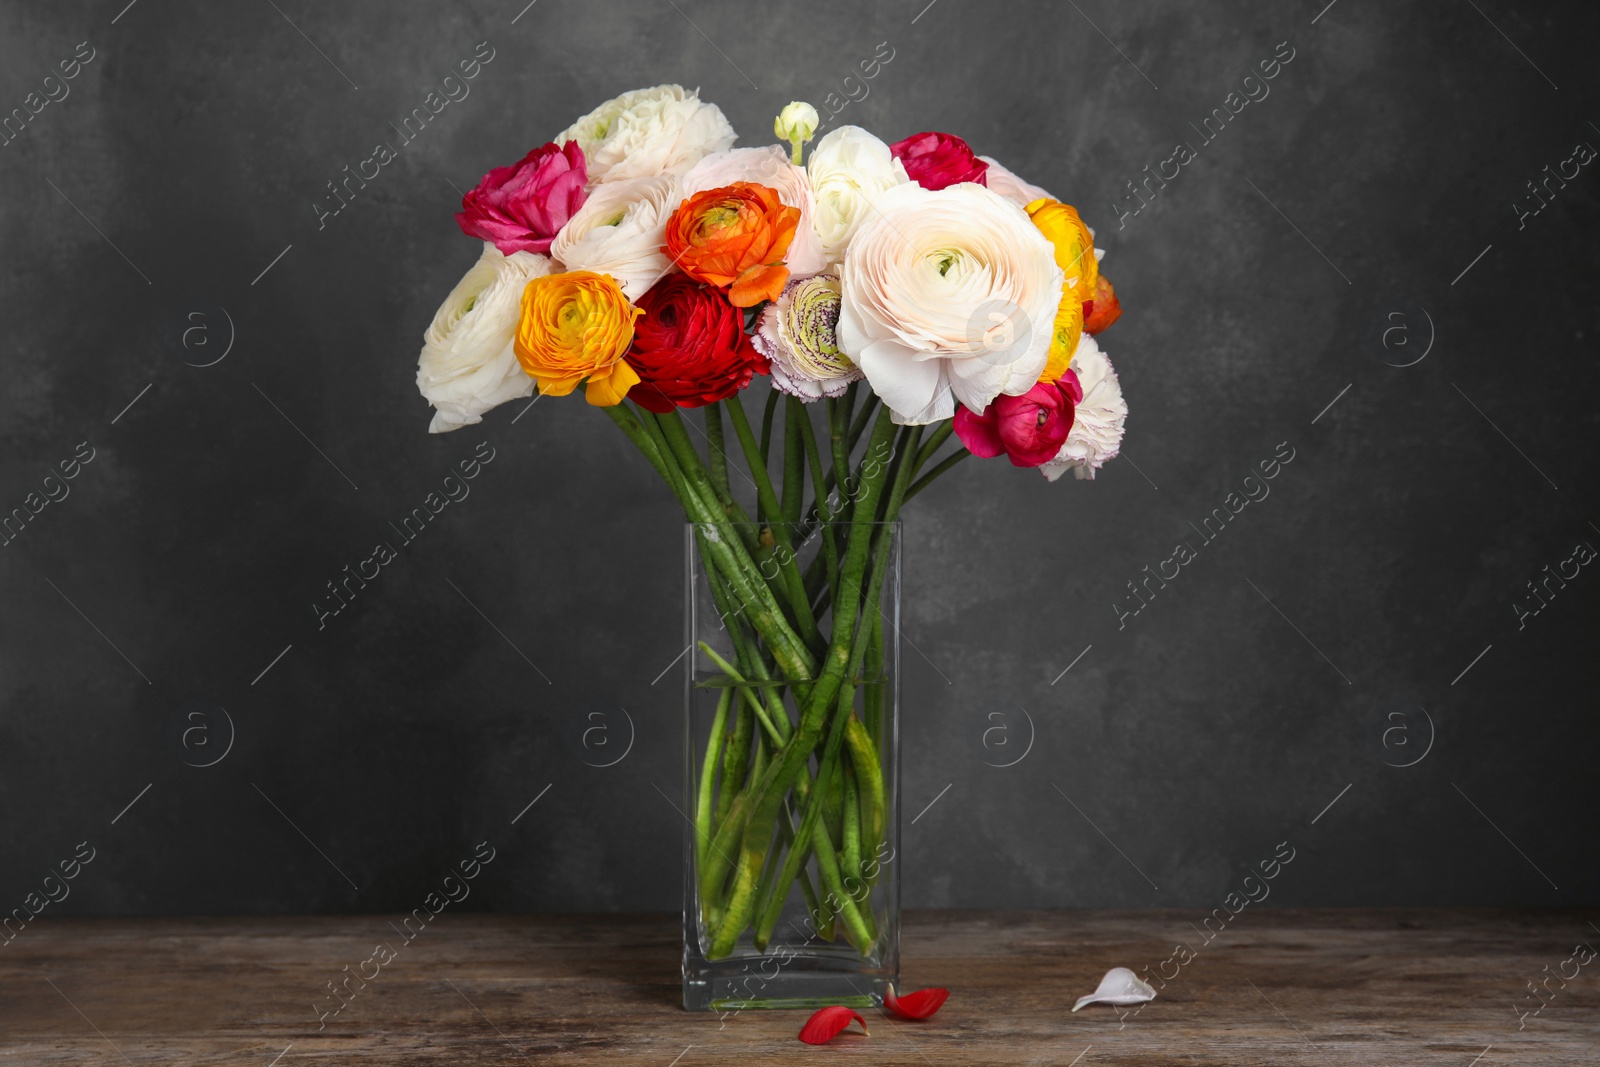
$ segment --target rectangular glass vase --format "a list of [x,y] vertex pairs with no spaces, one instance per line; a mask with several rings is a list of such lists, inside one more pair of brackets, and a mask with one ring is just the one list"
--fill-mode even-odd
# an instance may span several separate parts
[[[848,524],[796,525],[783,547],[763,525],[687,525],[686,643],[684,753],[683,1001],[687,1010],[811,1009],[834,1004],[864,1007],[881,1002],[886,987],[898,979],[900,911],[898,700],[900,581],[900,524],[862,524],[855,535],[871,547],[856,597],[840,574],[852,531]],[[822,712],[821,683],[781,671],[756,612],[777,602],[790,621],[806,614],[795,607],[800,588],[817,626],[808,643],[820,676],[835,628],[832,595],[844,589],[853,662]],[[743,593],[717,562],[702,557],[732,530],[748,552]],[[807,754],[787,786],[782,779],[785,756],[792,765]],[[875,597],[870,596],[874,569],[882,577]],[[771,590],[771,602],[753,583],[759,580]]]

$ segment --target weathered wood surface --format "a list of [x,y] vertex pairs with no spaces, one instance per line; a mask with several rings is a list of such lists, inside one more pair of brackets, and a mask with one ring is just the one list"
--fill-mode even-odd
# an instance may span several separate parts
[[[1600,1065],[1600,962],[1569,963],[1579,942],[1600,945],[1592,914],[1572,912],[1248,909],[1208,945],[1190,924],[1200,916],[1182,911],[911,912],[904,937],[904,986],[950,986],[952,998],[935,1020],[913,1024],[870,1018],[872,1037],[846,1036],[821,1049],[794,1040],[804,1013],[751,1011],[727,1018],[680,1010],[677,923],[664,916],[443,916],[407,945],[381,916],[36,921],[0,952],[0,1063],[11,1064],[481,1064],[735,1065],[838,1062],[936,1067],[975,1064],[1378,1066]],[[1181,941],[1196,953],[1153,1002],[1126,1020],[1107,1007],[1068,1010],[1113,965],[1156,969]],[[331,1006],[326,983],[360,967],[382,940],[399,953],[320,1030],[315,1005]],[[1530,981],[1548,989],[1537,1016]]]

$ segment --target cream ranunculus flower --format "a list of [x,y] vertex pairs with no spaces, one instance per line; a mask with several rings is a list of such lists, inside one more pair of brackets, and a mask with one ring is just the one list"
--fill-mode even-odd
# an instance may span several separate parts
[[520,314],[520,301],[527,282],[550,273],[550,259],[544,255],[522,251],[506,257],[491,243],[485,243],[483,254],[450,293],[425,333],[416,382],[422,395],[436,409],[428,432],[440,433],[481,422],[482,414],[506,401],[532,395],[535,382],[521,369],[513,349],[513,336]]
[[706,154],[729,149],[738,136],[718,106],[700,100],[697,93],[673,84],[627,92],[599,106],[553,139],[557,145],[575,139],[585,154],[589,188],[604,182],[664,175],[681,175]]
[[988,188],[1020,207],[1025,207],[1030,203],[1039,199],[1057,199],[1052,194],[1040,187],[1027,182],[1006,168],[993,158],[986,156],[978,156],[988,167],[985,176],[985,183]]
[[816,208],[814,218],[824,253],[832,261],[839,260],[862,220],[871,212],[874,200],[886,189],[909,181],[903,164],[891,154],[888,144],[858,126],[842,126],[826,134],[812,150],[807,167]]
[[840,305],[840,282],[835,274],[821,274],[806,279],[789,281],[778,299],[766,305],[757,330],[751,336],[752,345],[769,360],[773,387],[807,402],[842,395],[850,383],[860,379],[863,373],[837,348],[836,331]]
[[815,224],[816,208],[810,183],[805,170],[791,163],[783,148],[776,145],[734,149],[705,156],[683,175],[681,186],[684,199],[704,191],[741,182],[763,185],[775,190],[783,204],[799,209],[801,216],[784,261],[793,277],[804,277],[822,272],[828,264]]
[[979,413],[999,394],[1022,395],[1035,385],[1047,361],[1055,314],[1063,292],[1064,274],[1055,261],[1052,246],[1022,210],[980,185],[964,182],[935,192],[911,182],[882,192],[850,243],[841,267],[842,301],[838,332],[840,347],[856,363],[899,424],[925,424],[952,417],[956,400]]
[[1053,482],[1070,468],[1078,479],[1093,479],[1096,470],[1118,455],[1128,411],[1117,376],[1108,359],[1091,335],[1083,334],[1071,361],[1071,368],[1077,375],[1083,391],[1083,400],[1077,405],[1073,426],[1058,455],[1039,468],[1046,478]]
[[583,270],[612,275],[630,301],[637,301],[652,284],[672,268],[671,260],[663,251],[666,223],[682,200],[676,177],[663,176],[610,181],[594,189],[580,210],[572,216],[552,243],[550,256],[567,270]]

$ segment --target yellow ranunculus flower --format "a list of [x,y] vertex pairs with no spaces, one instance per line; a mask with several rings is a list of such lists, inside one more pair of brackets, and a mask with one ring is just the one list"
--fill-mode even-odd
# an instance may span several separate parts
[[621,402],[639,377],[623,359],[632,341],[635,321],[643,312],[631,305],[612,276],[586,271],[573,271],[533,279],[524,288],[513,350],[525,372],[536,380],[541,394],[568,395],[587,378],[586,400],[594,406],[612,406]]
[[1066,274],[1070,287],[1080,303],[1094,298],[1098,269],[1092,236],[1073,206],[1049,199],[1042,198],[1029,203],[1025,209],[1035,225],[1053,244],[1057,263]]
[[1064,293],[1053,324],[1053,332],[1047,364],[1040,377],[1039,382],[1049,383],[1057,381],[1068,370],[1082,333],[1084,324],[1082,305],[1069,288]]
[[1093,298],[1098,275],[1097,261],[1091,235],[1073,206],[1042,197],[1027,205],[1026,210],[1035,225],[1054,246],[1056,263],[1066,273],[1067,283],[1053,325],[1053,335],[1047,365],[1040,378],[1040,382],[1055,382],[1068,370],[1083,329],[1083,302]]

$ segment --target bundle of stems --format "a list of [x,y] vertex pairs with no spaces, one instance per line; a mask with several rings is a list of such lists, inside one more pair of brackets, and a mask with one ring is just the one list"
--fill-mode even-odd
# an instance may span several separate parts
[[[687,426],[677,410],[658,415],[628,402],[604,409],[670,486],[693,526],[702,571],[731,642],[731,659],[702,641],[699,649],[721,672],[705,683],[720,693],[695,788],[695,853],[703,948],[709,959],[727,958],[748,931],[756,951],[766,951],[794,885],[800,885],[815,933],[831,940],[839,931],[862,956],[871,956],[879,936],[871,898],[889,811],[881,756],[887,681],[884,676],[882,595],[901,506],[969,453],[961,447],[933,463],[952,426],[895,426],[886,407],[857,383],[841,397],[812,406],[771,391],[757,437],[738,395],[702,408],[703,427]],[[754,519],[730,487],[724,414],[731,424],[755,486]],[[785,402],[781,453],[773,455],[774,418],[780,396]],[[827,424],[822,435],[811,420],[819,407]],[[800,550],[815,545],[809,564],[802,565]]]

